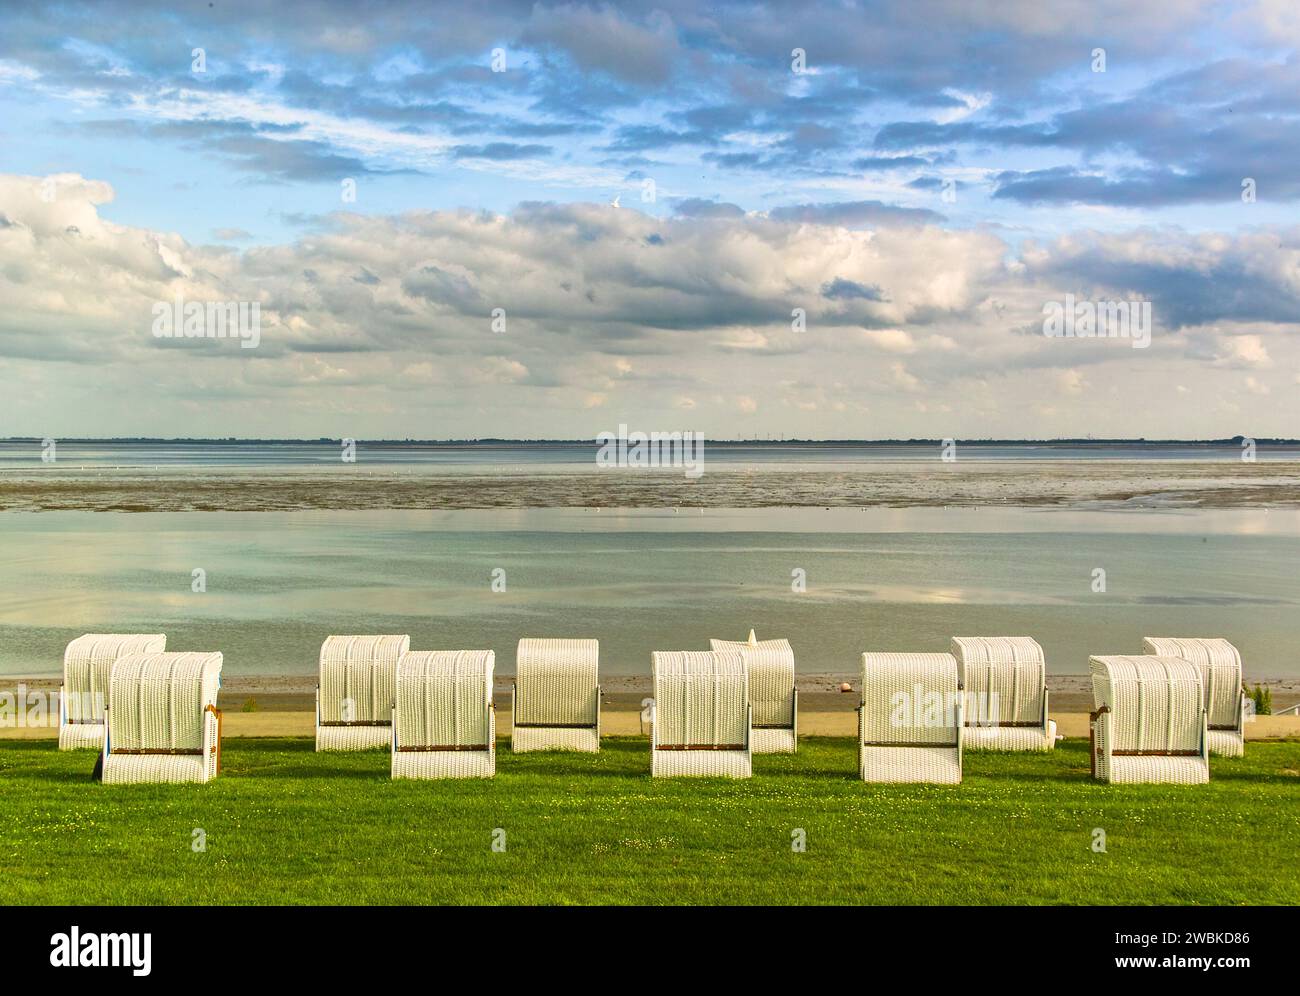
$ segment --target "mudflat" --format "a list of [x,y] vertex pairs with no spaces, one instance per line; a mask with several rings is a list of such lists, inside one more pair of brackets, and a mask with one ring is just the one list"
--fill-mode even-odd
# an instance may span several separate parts
[[693,480],[678,472],[602,473],[595,469],[523,469],[498,467],[447,472],[358,464],[270,469],[60,466],[52,469],[10,470],[0,475],[0,511],[75,510],[104,511],[259,511],[330,509],[640,508],[915,507],[970,506],[1192,508],[1300,507],[1300,461],[1270,460],[1253,463],[1131,459],[1099,461],[1068,460],[875,463],[852,469],[762,467],[761,473],[724,464]]

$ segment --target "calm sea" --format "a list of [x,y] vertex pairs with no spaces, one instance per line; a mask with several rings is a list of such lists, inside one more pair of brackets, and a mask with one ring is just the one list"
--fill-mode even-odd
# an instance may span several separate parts
[[[863,649],[943,651],[953,634],[1030,634],[1044,644],[1053,673],[1085,673],[1089,653],[1139,652],[1143,635],[1224,635],[1243,649],[1248,675],[1300,675],[1300,513],[1294,510],[1120,511],[817,508],[686,511],[539,510],[113,513],[59,512],[0,514],[0,674],[56,674],[66,640],[85,631],[162,631],[170,649],[220,649],[229,673],[312,673],[321,639],[332,633],[410,633],[415,648],[493,648],[501,673],[513,670],[515,643],[523,636],[593,636],[602,642],[602,669],[625,673],[648,672],[651,649],[706,648],[709,637],[784,636],[793,641],[800,670],[852,672]],[[192,591],[194,570],[205,571],[206,591]]]

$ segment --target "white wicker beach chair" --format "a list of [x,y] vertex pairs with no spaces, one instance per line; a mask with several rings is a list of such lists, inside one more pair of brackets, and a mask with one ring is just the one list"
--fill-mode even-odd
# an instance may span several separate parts
[[747,778],[752,776],[751,712],[747,669],[739,652],[656,651],[652,655],[655,706],[651,731],[652,776],[682,776]]
[[793,651],[789,642],[783,639],[758,641],[752,629],[747,641],[710,640],[710,650],[724,652],[739,652],[749,671],[749,693],[753,711],[752,740],[754,754],[796,753],[798,736],[797,726],[798,694],[795,685],[795,665]]
[[104,711],[108,704],[108,694],[113,665],[121,656],[138,653],[160,653],[166,650],[166,637],[162,634],[85,634],[69,642],[65,650],[60,705],[59,750],[87,749],[102,750],[104,734]]
[[963,704],[956,660],[949,654],[917,653],[865,653],[862,657],[862,695],[858,709],[859,774],[864,782],[959,784],[962,778]]
[[394,779],[487,778],[495,775],[495,713],[492,699],[494,654],[491,650],[405,652],[398,666],[396,700],[393,713],[391,774]]
[[1090,662],[1096,711],[1091,714],[1092,773],[1095,778],[1112,783],[1158,783],[1201,784],[1209,781],[1208,747],[1202,678],[1197,666],[1177,657],[1143,656],[1093,656]]
[[553,750],[596,752],[600,750],[600,689],[598,677],[599,643],[593,639],[521,639],[518,644],[515,681],[511,701],[511,747],[514,752]]
[[219,652],[167,652],[123,656],[113,665],[102,755],[102,781],[110,784],[208,782],[220,771],[221,713],[217,706],[223,657]]
[[951,642],[965,699],[963,745],[965,750],[1052,751],[1056,740],[1056,723],[1048,718],[1048,692],[1045,679],[1045,658],[1041,646],[1030,637],[954,637]]
[[387,748],[391,740],[392,708],[395,697],[398,660],[409,650],[410,640],[406,635],[329,636],[321,646],[316,706],[316,751],[338,750],[343,751]]
[[1196,665],[1201,671],[1207,713],[1208,747],[1211,755],[1239,757],[1244,755],[1244,725],[1247,712],[1246,697],[1243,690],[1243,669],[1240,653],[1228,640],[1217,638],[1188,638],[1148,637],[1144,640],[1144,652],[1151,655],[1177,657]]

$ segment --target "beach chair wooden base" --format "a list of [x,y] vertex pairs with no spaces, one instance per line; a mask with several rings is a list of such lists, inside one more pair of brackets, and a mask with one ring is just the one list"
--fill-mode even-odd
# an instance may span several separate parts
[[182,783],[205,783],[215,776],[215,763],[199,755],[164,754],[152,755],[111,753],[104,760],[102,768],[102,781],[106,784]]
[[316,727],[316,751],[359,751],[385,749],[391,748],[392,730],[390,723],[381,725],[341,725]]
[[1244,757],[1244,738],[1241,732],[1233,730],[1210,730],[1207,734],[1207,742],[1209,753],[1214,756],[1233,757]]
[[797,734],[793,728],[754,728],[751,732],[752,747],[755,754],[793,754],[797,752]]
[[1109,783],[1114,784],[1204,784],[1209,782],[1209,766],[1201,757],[1163,756],[1120,756],[1111,758]]
[[962,779],[961,751],[958,747],[936,746],[862,746],[860,747],[859,776],[865,783],[908,783],[959,784]]
[[1058,728],[1055,721],[1049,721],[1046,727],[998,727],[966,726],[963,735],[963,749],[975,751],[992,751],[1041,752],[1054,750]]
[[495,712],[490,710],[489,717],[490,739],[485,749],[458,749],[438,748],[428,749],[406,748],[399,750],[392,743],[391,777],[396,780],[401,779],[432,780],[437,779],[492,778],[495,774],[495,741],[496,735]]
[[512,728],[511,749],[514,753],[546,751],[563,751],[593,753],[600,751],[599,727],[579,728],[536,726],[516,726]]
[[752,757],[748,750],[685,750],[656,748],[652,752],[652,777],[721,777],[743,779],[752,777]]
[[85,749],[102,750],[104,734],[104,725],[100,723],[64,723],[59,727],[58,747],[59,751],[65,751]]

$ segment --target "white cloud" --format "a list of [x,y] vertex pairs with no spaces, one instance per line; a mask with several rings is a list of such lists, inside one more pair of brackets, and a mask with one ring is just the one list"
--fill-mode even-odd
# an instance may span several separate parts
[[915,376],[910,373],[902,362],[894,362],[890,366],[891,377],[895,385],[905,391],[911,392],[919,390],[921,383]]
[[915,352],[916,344],[910,333],[902,329],[876,329],[863,332],[863,337],[865,341],[886,352],[907,353]]
[[1219,339],[1219,350],[1216,359],[1216,364],[1235,368],[1267,369],[1272,366],[1273,362],[1261,337],[1257,335],[1236,335]]
[[[1145,396],[1162,381],[1186,388],[1172,403],[1137,411],[1121,405],[1097,413],[1089,431],[1122,435],[1210,435],[1233,429],[1203,399],[1231,394],[1250,406],[1256,432],[1285,435],[1300,413],[1293,391],[1264,400],[1234,372],[1300,366],[1298,324],[1215,320],[1156,338],[1150,351],[1113,341],[1047,339],[1041,335],[1041,303],[1063,284],[1104,296],[1125,293],[1095,282],[1103,262],[1124,274],[1145,258],[1192,273],[1255,266],[1258,285],[1287,301],[1293,275],[1265,261],[1255,233],[1216,240],[1139,232],[1115,243],[1085,235],[1027,247],[1020,267],[1007,244],[990,232],[921,228],[862,230],[749,216],[730,219],[661,218],[602,205],[526,205],[507,216],[461,211],[376,215],[340,214],[297,242],[242,249],[192,245],[177,235],[109,222],[98,211],[114,197],[110,185],[71,174],[55,178],[53,200],[43,199],[41,177],[0,176],[0,389],[10,404],[10,431],[163,435],[590,435],[583,410],[617,402],[619,415],[654,425],[688,410],[706,431],[727,435],[740,415],[756,428],[819,436],[945,434],[944,407],[971,419],[969,431],[998,435],[1079,434],[1064,398],[1102,390]],[[188,300],[257,301],[262,307],[262,340],[256,351],[225,342],[161,342],[150,335],[152,306],[179,294]],[[794,334],[788,320],[794,306],[807,310],[808,330]],[[509,315],[506,332],[493,333],[490,315],[499,306]],[[1055,413],[1031,424],[1036,405]],[[854,418],[871,405],[871,423]]]
[[1075,396],[1082,394],[1088,385],[1081,372],[1076,369],[1067,369],[1057,374],[1057,386],[1061,393],[1066,395]]

